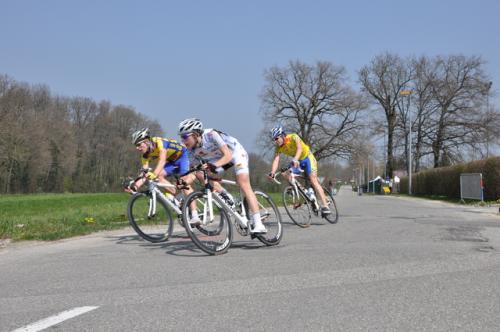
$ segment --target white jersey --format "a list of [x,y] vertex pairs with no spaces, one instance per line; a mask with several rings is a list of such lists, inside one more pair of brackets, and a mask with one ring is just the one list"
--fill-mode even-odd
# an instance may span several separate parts
[[237,174],[242,173],[248,173],[248,155],[243,147],[237,139],[224,133],[211,129],[204,129],[201,139],[201,145],[190,150],[190,155],[195,158],[202,161],[211,163],[215,162],[223,157],[221,149],[224,145],[227,145],[233,156],[231,161],[235,166],[235,170]]

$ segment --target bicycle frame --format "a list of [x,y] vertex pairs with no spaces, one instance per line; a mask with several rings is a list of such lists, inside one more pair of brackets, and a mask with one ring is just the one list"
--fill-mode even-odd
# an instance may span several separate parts
[[150,204],[149,208],[148,217],[154,216],[156,213],[156,198],[160,199],[166,203],[172,210],[179,215],[183,214],[179,207],[166,197],[164,193],[162,193],[160,189],[159,191],[158,187],[167,188],[175,188],[175,186],[166,184],[156,183],[151,181],[148,185],[148,190],[151,194]]
[[[204,207],[203,220],[207,220],[211,223],[214,219],[213,210],[213,201],[215,200],[216,204],[219,208],[221,207],[232,215],[240,225],[241,227],[246,228],[248,227],[248,220],[246,217],[246,212],[245,207],[243,203],[243,199],[240,199],[240,202],[235,202],[234,207],[227,204],[227,202],[222,198],[218,192],[212,191],[212,187],[207,184],[205,189],[207,197],[207,203]],[[211,179],[207,177],[206,181],[211,180],[215,180],[223,184],[236,185],[238,184],[234,181],[222,179]],[[235,208],[238,203],[241,204],[242,214],[238,213]],[[240,197],[243,198],[243,194],[240,189]],[[209,219],[207,219],[207,212],[209,216]]]
[[[156,200],[157,198],[161,200],[166,203],[168,207],[172,209],[177,215],[181,215],[182,213],[181,209],[175,204],[171,200],[167,199],[166,195],[159,189],[159,187],[164,188],[176,188],[176,186],[169,184],[163,184],[155,181],[147,180],[147,189],[146,193],[149,193],[151,196],[149,201],[149,205],[148,216],[150,218],[156,215]],[[135,194],[136,192],[132,192]]]
[[[193,169],[189,172],[203,172],[204,192],[206,196],[206,204],[203,205],[203,212],[202,225],[206,225],[214,221],[215,218],[213,210],[213,205],[215,201],[216,206],[223,209],[232,216],[233,216],[236,221],[238,226],[243,229],[249,229],[249,221],[246,216],[247,215],[244,200],[244,195],[240,188],[240,197],[239,201],[234,200],[234,205],[232,206],[227,203],[224,198],[221,197],[220,193],[214,191],[211,181],[216,181],[222,184],[226,184],[238,186],[237,181],[228,180],[209,176],[207,170],[202,170],[201,165]],[[241,208],[241,213],[236,209],[239,205]]]
[[[301,175],[296,174],[290,169],[292,168],[284,168],[279,171],[280,172],[275,173],[275,176],[283,173],[288,172],[290,177],[288,178],[287,179],[289,183],[293,188],[293,193],[298,196],[300,194],[310,203],[315,205],[313,207],[317,210],[319,210],[319,206],[317,200],[313,200],[307,195],[305,191],[300,184],[296,179],[297,177],[301,177]],[[279,182],[274,176],[272,180],[276,183],[281,184],[280,180]],[[301,172],[305,172],[302,169]],[[308,181],[307,178],[306,181]]]

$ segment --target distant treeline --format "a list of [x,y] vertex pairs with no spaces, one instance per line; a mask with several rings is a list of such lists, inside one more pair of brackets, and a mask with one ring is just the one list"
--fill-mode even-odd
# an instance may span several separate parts
[[[158,122],[150,119],[135,111],[132,107],[112,105],[109,101],[95,101],[90,98],[80,97],[68,97],[52,94],[48,86],[18,82],[6,75],[0,75],[0,194],[52,192],[112,192],[121,190],[122,180],[128,175],[134,175],[140,166],[140,156],[131,142],[131,133],[138,128],[149,127],[154,136],[162,136],[164,132]],[[268,153],[264,156],[250,153],[250,175],[253,185],[257,188],[268,191],[282,191],[281,187],[269,181],[266,176],[271,170],[272,153]],[[322,159],[319,174],[325,182],[336,179],[348,179],[351,175],[351,168],[338,166],[326,159]],[[266,134],[265,151],[271,152],[274,148],[274,144]],[[232,178],[234,173],[230,171],[223,176]],[[313,153],[318,154],[318,147],[313,145]],[[287,164],[286,158],[282,158],[282,166]]]
[[118,190],[123,175],[132,174],[139,168],[139,158],[130,140],[130,134],[135,129],[146,126],[150,127],[154,133],[161,135],[162,130],[158,122],[147,118],[130,107],[120,105],[116,106],[107,101],[97,101],[83,97],[66,97],[52,94],[46,85],[34,85],[18,82],[7,76],[0,74],[0,193],[71,192],[100,192]]

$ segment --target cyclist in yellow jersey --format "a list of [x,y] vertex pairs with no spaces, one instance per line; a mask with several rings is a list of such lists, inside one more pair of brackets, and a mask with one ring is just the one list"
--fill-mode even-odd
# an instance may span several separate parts
[[280,154],[282,153],[293,158],[292,164],[293,168],[299,168],[303,169],[311,184],[311,185],[319,197],[321,205],[321,211],[322,215],[327,215],[331,213],[327,205],[325,195],[317,177],[317,162],[308,145],[304,143],[296,133],[286,134],[281,126],[277,126],[271,130],[272,137],[276,145],[275,156],[272,163],[272,170],[268,177],[272,177],[278,168],[280,159]]
[[[150,137],[150,133],[147,127],[137,131],[132,134],[132,142],[136,148],[142,155],[141,161],[143,169],[149,169],[151,162],[157,162],[153,171],[149,171],[146,175],[148,179],[153,180],[158,179],[160,183],[171,184],[165,177],[172,175],[178,175],[187,183],[192,183],[194,176],[193,174],[184,175],[189,172],[189,153],[186,147],[177,141],[172,139],[168,139],[159,137]],[[137,191],[137,188],[141,187],[145,180],[139,179],[124,190],[128,192]],[[193,215],[190,223],[195,224],[200,222],[195,206],[193,206],[192,211]],[[183,190],[184,194],[188,196],[193,190],[188,184],[188,189]],[[166,191],[170,194],[175,194],[175,188],[167,188]]]

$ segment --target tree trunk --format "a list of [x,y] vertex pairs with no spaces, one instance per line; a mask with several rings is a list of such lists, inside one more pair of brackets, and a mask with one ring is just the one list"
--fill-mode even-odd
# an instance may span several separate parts
[[388,137],[387,148],[387,175],[390,179],[391,178],[393,177],[394,165],[394,158],[393,154],[394,144],[394,133],[396,117],[394,112],[394,114],[390,115],[387,116],[388,126]]
[[4,189],[5,194],[9,194],[10,193],[11,181],[14,164],[14,160],[12,159],[11,158],[9,168],[7,174],[7,179],[5,185],[5,191]]
[[440,138],[436,138],[436,141],[433,142],[432,146],[434,161],[434,168],[438,168],[439,167],[439,163],[441,147]]
[[415,162],[415,166],[414,171],[415,173],[419,172],[420,168],[421,150],[421,145],[420,138],[418,138],[416,143],[415,146],[415,159],[414,157]]

